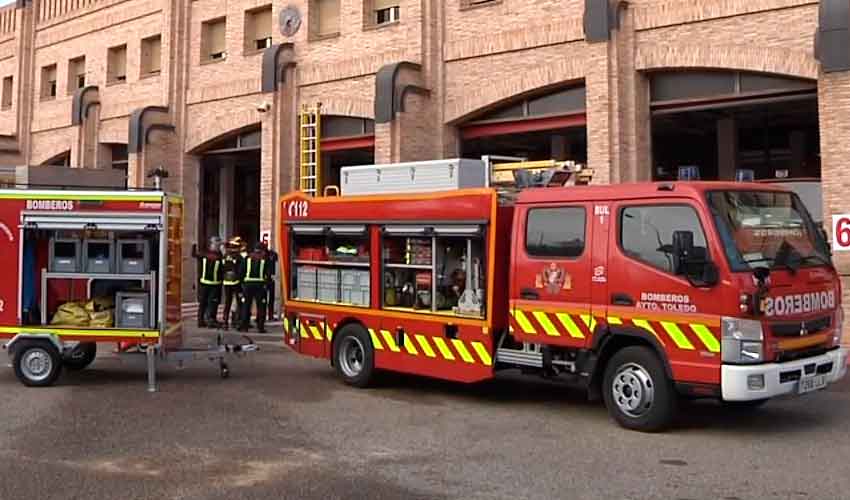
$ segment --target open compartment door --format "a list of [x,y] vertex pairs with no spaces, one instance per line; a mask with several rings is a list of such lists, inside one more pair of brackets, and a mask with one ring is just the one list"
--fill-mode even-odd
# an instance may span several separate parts
[[162,349],[166,351],[180,349],[184,343],[184,331],[182,325],[182,268],[183,256],[182,251],[183,229],[183,199],[175,196],[170,196],[166,199],[165,210],[166,223],[165,228],[166,237],[161,240],[161,262],[165,263],[163,271],[164,278],[160,283],[160,295],[165,297],[164,307],[160,309],[162,330]]

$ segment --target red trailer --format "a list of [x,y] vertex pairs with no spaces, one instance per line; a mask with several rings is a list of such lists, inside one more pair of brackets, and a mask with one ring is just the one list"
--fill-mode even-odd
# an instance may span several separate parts
[[10,339],[4,346],[12,359],[15,373],[21,382],[30,386],[48,386],[55,382],[63,369],[82,370],[94,360],[99,343],[120,346],[125,355],[147,361],[149,389],[155,390],[155,364],[203,359],[217,360],[223,376],[228,373],[224,359],[230,352],[254,350],[252,345],[230,346],[220,343],[211,349],[195,350],[184,348],[184,334],[181,315],[183,212],[182,198],[159,191],[132,191],[29,189],[2,189],[0,193],[0,256],[7,274],[0,284],[0,338]]
[[450,190],[442,192],[309,198],[297,192],[281,200],[281,240],[285,305],[285,338],[288,345],[302,354],[329,359],[346,383],[364,387],[379,369],[465,382],[488,380],[499,370],[513,368],[582,385],[603,398],[613,418],[628,429],[657,430],[671,422],[679,397],[712,397],[737,406],[758,406],[774,396],[820,390],[845,375],[847,352],[839,347],[843,322],[840,283],[824,239],[796,194],[763,184],[674,182],[607,186],[578,186],[530,189],[508,197],[491,188]]

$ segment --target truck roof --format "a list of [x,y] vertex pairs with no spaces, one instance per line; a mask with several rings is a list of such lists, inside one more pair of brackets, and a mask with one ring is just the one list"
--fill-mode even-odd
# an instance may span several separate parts
[[575,186],[552,188],[538,188],[526,190],[520,193],[516,203],[525,204],[546,203],[572,200],[579,201],[595,201],[632,199],[661,198],[699,197],[708,191],[721,190],[766,191],[785,192],[789,190],[780,186],[756,183],[699,181],[673,181],[669,182],[649,182],[603,185]]

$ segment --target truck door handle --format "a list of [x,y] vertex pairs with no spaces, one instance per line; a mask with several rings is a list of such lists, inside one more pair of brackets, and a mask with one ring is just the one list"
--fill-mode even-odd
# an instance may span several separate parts
[[539,300],[540,298],[539,292],[533,289],[529,288],[522,289],[520,294],[520,298],[526,300]]
[[635,305],[634,299],[627,294],[623,293],[614,293],[611,298],[612,305],[627,306],[631,306]]

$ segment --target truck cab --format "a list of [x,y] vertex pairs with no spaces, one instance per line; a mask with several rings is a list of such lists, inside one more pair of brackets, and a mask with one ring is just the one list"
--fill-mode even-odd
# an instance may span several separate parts
[[798,196],[787,189],[762,184],[674,182],[627,185],[536,189],[519,194],[513,216],[508,340],[499,354],[539,351],[548,369],[570,368],[602,395],[612,416],[624,427],[656,431],[671,421],[678,397],[715,397],[730,405],[757,406],[775,396],[819,390],[845,376],[848,353],[840,347],[843,319],[839,278],[831,262],[827,243]]

